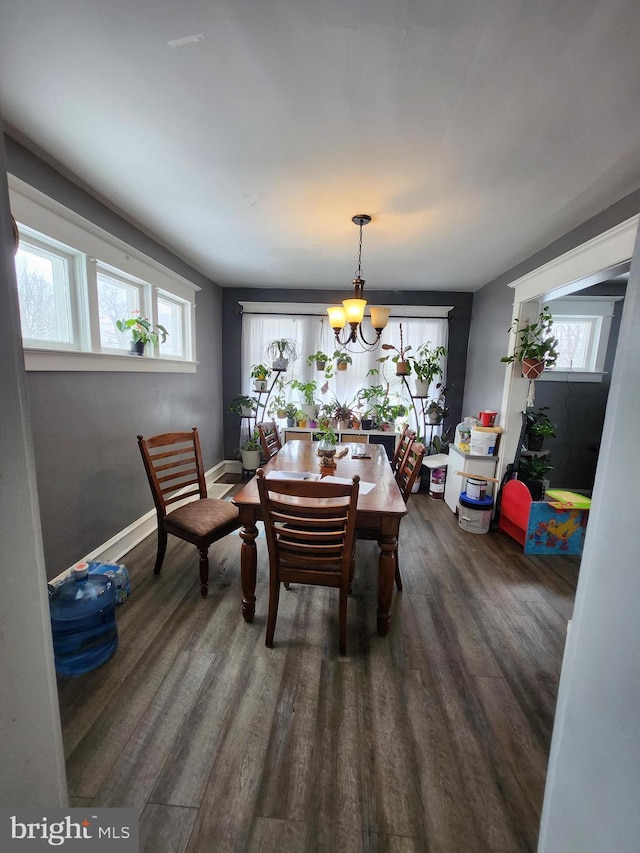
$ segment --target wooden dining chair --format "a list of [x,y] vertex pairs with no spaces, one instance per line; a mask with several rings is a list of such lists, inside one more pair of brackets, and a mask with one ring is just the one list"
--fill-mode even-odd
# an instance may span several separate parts
[[416,437],[416,432],[407,425],[402,432],[390,464],[395,476],[402,465],[407,452],[412,443]]
[[422,464],[426,451],[425,445],[414,440],[408,448],[401,466],[396,474],[396,481],[400,489],[405,505],[408,501],[417,478],[420,474]]
[[[160,573],[166,550],[167,535],[171,534],[195,545],[198,549],[200,556],[199,564],[201,595],[207,597],[209,571],[208,550],[211,544],[240,527],[238,508],[228,501],[208,498],[202,461],[201,450],[197,428],[193,427],[191,432],[177,432],[161,434],[146,439],[140,434],[137,439],[156,508],[158,529],[158,543],[154,574]],[[168,511],[170,505],[189,498],[188,503]]]
[[346,654],[347,603],[348,589],[353,576],[356,510],[359,488],[359,477],[355,474],[350,484],[313,481],[268,479],[263,469],[258,469],[256,475],[269,555],[269,604],[265,645],[272,648],[279,602],[280,584],[293,582],[339,588],[339,650],[341,655]]
[[274,420],[269,421],[265,421],[257,425],[258,430],[263,453],[267,461],[278,452],[282,446],[277,426]]

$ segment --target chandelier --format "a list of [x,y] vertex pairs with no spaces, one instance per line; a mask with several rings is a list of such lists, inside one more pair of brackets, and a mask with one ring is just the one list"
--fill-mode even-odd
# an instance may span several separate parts
[[[370,306],[371,318],[371,324],[377,336],[374,341],[368,341],[363,332],[362,326],[365,308],[368,302],[364,298],[364,287],[365,281],[361,276],[362,232],[363,226],[371,222],[371,216],[363,214],[352,217],[353,223],[359,226],[358,268],[352,281],[354,288],[353,298],[342,300],[342,306],[331,306],[327,308],[330,325],[334,331],[336,344],[343,349],[351,349],[350,345],[359,345],[362,350],[372,350],[379,344],[381,332],[387,325],[390,309],[385,307]],[[347,335],[340,337],[343,330]]]

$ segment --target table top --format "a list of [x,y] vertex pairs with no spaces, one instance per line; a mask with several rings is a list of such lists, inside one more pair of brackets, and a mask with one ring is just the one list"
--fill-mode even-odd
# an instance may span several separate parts
[[[405,516],[407,510],[389,463],[384,446],[375,444],[338,443],[336,456],[346,447],[348,453],[336,461],[336,468],[332,472],[334,476],[351,479],[354,474],[358,474],[363,482],[375,483],[375,487],[367,494],[359,493],[357,508],[359,513],[382,514],[392,516]],[[320,473],[320,460],[316,453],[317,442],[290,440],[283,444],[283,448],[262,466],[265,472],[274,470],[303,472],[307,471]],[[233,497],[232,502],[238,506],[260,505],[256,478],[254,477]],[[366,452],[371,458],[353,459],[352,452],[359,453]]]

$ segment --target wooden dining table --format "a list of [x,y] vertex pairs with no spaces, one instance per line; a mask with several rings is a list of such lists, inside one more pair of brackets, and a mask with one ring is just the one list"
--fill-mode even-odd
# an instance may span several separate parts
[[[382,637],[389,632],[391,605],[393,594],[400,522],[407,510],[389,463],[384,446],[376,444],[338,444],[336,457],[346,448],[346,454],[336,459],[336,468],[331,473],[335,476],[351,479],[354,474],[360,475],[361,485],[357,506],[356,529],[367,533],[367,538],[377,539],[380,548],[377,579],[377,630]],[[245,621],[250,622],[254,619],[256,601],[257,553],[255,541],[258,535],[257,521],[261,519],[261,508],[255,476],[231,499],[238,508],[241,525],[240,534],[242,539],[241,558],[242,615]],[[262,466],[266,474],[272,471],[320,474],[320,460],[316,453],[317,442],[290,440]],[[375,486],[366,493],[365,483],[371,483]],[[365,454],[367,458],[355,458],[353,454]]]

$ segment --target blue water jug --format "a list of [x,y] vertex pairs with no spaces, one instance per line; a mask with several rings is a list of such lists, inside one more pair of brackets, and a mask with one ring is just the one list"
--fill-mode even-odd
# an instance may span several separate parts
[[84,563],[74,567],[72,579],[50,591],[50,609],[56,671],[63,675],[77,676],[93,670],[109,659],[115,650],[118,640],[115,612],[116,589],[113,581],[107,576],[95,575],[89,576],[88,565]]

